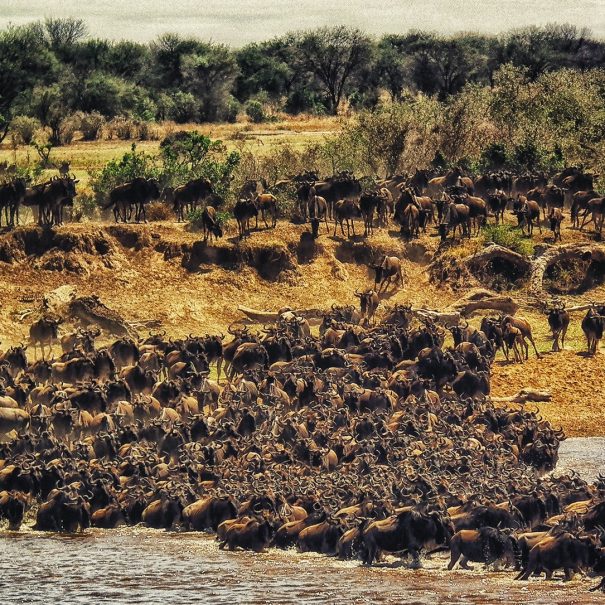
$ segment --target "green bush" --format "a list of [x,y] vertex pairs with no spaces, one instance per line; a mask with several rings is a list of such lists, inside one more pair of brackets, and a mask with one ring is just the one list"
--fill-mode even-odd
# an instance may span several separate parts
[[33,141],[37,131],[41,128],[41,124],[38,119],[27,116],[16,116],[11,122],[11,130],[16,143],[19,144],[30,145]]
[[246,113],[251,120],[255,123],[261,123],[267,121],[268,117],[263,104],[259,101],[255,100],[250,100],[246,105]]
[[509,225],[487,225],[483,232],[486,242],[491,242],[507,248],[522,255],[529,256],[533,254],[534,250],[534,246],[532,240],[524,237],[519,229]]

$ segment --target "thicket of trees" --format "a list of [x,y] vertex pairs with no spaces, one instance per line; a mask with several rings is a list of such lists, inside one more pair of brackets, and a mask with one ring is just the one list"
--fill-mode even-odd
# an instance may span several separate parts
[[140,121],[173,120],[177,122],[234,120],[243,109],[257,122],[277,111],[334,114],[345,106],[357,109],[374,109],[385,91],[395,103],[419,92],[443,101],[472,85],[491,87],[504,64],[520,68],[529,83],[564,68],[582,72],[605,65],[605,43],[591,38],[588,31],[567,25],[525,28],[496,36],[465,34],[449,37],[418,31],[375,39],[354,28],[334,27],[294,33],[238,49],[168,33],[146,45],[128,41],[113,42],[88,36],[85,23],[75,19],[51,19],[25,26],[11,26],[0,32],[0,137],[6,134],[11,119],[24,115],[49,128],[53,145],[67,142],[84,120],[88,138],[94,138],[104,122],[126,116]]

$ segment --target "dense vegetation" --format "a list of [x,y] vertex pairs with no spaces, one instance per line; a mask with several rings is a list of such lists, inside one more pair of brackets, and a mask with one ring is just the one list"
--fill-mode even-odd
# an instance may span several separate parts
[[32,116],[51,128],[58,143],[61,138],[60,121],[77,112],[87,113],[88,136],[94,136],[99,119],[110,120],[120,116],[131,116],[143,121],[168,119],[178,122],[233,120],[242,109],[255,121],[266,119],[273,111],[324,113],[337,113],[342,107],[375,108],[385,91],[396,102],[418,91],[442,100],[463,90],[467,84],[493,85],[499,68],[507,64],[522,68],[532,82],[546,73],[565,68],[583,71],[604,65],[605,43],[591,39],[588,32],[565,24],[515,30],[497,37],[471,34],[443,37],[431,33],[415,31],[375,39],[358,30],[344,27],[323,28],[291,34],[238,49],[168,33],[147,45],[128,41],[115,42],[88,37],[85,22],[72,19],[49,19],[26,26],[10,27],[0,32],[0,110],[5,122],[18,115]]
[[497,36],[462,34],[448,38],[420,31],[374,39],[355,29],[338,27],[295,33],[237,49],[167,33],[148,45],[127,41],[114,42],[88,37],[85,23],[71,19],[48,19],[42,22],[0,31],[0,141],[10,133],[12,144],[34,145],[45,168],[51,147],[70,143],[76,135],[87,141],[105,137],[131,140],[151,138],[154,122],[234,121],[245,113],[252,122],[271,120],[285,113],[346,114],[339,135],[295,149],[285,145],[253,153],[242,144],[230,157],[225,147],[200,138],[200,161],[167,155],[166,147],[154,159],[130,154],[93,178],[96,199],[103,198],[107,188],[122,178],[160,172],[162,185],[178,185],[193,176],[205,176],[225,187],[229,179],[261,178],[270,183],[313,167],[325,175],[348,169],[362,175],[384,175],[430,166],[442,168],[456,163],[471,171],[505,168],[517,170],[555,170],[566,164],[584,164],[602,175],[605,163],[605,42],[591,39],[588,32],[565,24],[516,30]]

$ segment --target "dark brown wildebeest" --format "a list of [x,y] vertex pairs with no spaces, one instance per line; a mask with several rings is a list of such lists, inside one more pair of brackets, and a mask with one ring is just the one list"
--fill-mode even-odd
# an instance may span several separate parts
[[544,572],[547,579],[551,579],[554,571],[558,569],[564,569],[565,580],[571,580],[575,573],[589,569],[597,562],[599,553],[595,536],[585,536],[577,537],[567,532],[563,532],[557,535],[547,536],[532,547],[529,553],[527,564],[515,579],[522,580],[528,580],[533,573]]
[[67,205],[73,205],[73,199],[77,196],[76,185],[79,181],[72,176],[63,178],[57,177],[53,177],[50,181],[34,186],[27,190],[21,202],[23,206],[32,207],[36,207],[38,211],[38,224],[43,225],[60,225],[63,221],[63,208]]
[[372,289],[362,292],[355,291],[354,295],[360,299],[360,310],[363,317],[368,324],[371,322],[375,323],[376,320],[375,315],[380,302],[379,295]]
[[565,193],[563,189],[554,185],[547,185],[546,187],[540,188],[535,188],[527,192],[526,196],[529,201],[536,201],[542,209],[545,220],[551,208],[563,208],[564,206]]
[[[275,228],[277,221],[278,208],[277,199],[273,194],[267,193],[256,195],[254,202],[258,211],[260,211],[262,218],[266,228],[270,228],[267,222],[267,213],[271,218],[272,222],[271,227]],[[258,212],[256,218],[256,227],[258,230]]]
[[602,339],[605,326],[605,307],[592,305],[580,324],[587,340],[587,354],[592,356],[596,354],[598,350],[600,340]]
[[539,203],[533,200],[529,200],[524,196],[519,196],[513,206],[513,213],[517,216],[518,224],[523,234],[525,231],[525,227],[527,227],[527,235],[531,236],[533,232],[534,223],[536,223],[541,234],[540,211]]
[[313,185],[315,191],[314,195],[321,197],[326,201],[328,218],[333,218],[333,210],[337,201],[342,200],[355,199],[361,194],[362,188],[360,182],[350,172],[343,172],[326,179],[322,182],[315,182]]
[[354,223],[354,219],[361,217],[362,213],[358,204],[352,200],[341,200],[335,203],[333,212],[334,220],[334,236],[336,236],[337,225],[340,224],[342,234],[344,237],[344,230],[343,223],[346,222],[347,228],[347,237],[351,237],[351,231],[353,236],[355,236]]
[[496,225],[499,225],[500,221],[504,222],[504,216],[508,202],[508,198],[502,190],[496,190],[488,195],[487,202],[490,211],[494,214]]
[[571,209],[570,211],[572,223],[572,228],[580,228],[580,222],[579,218],[581,212],[586,210],[588,204],[591,200],[599,197],[599,195],[594,189],[584,191],[580,191],[573,194],[572,199]]
[[25,197],[26,191],[26,181],[22,178],[17,178],[8,183],[0,184],[0,226],[1,224],[1,213],[3,208],[5,216],[5,225],[12,226],[19,223],[19,207]]
[[245,200],[238,200],[233,209],[233,214],[238,226],[239,239],[241,239],[247,235],[249,235],[250,229],[250,220],[254,217],[258,217],[258,210],[255,204],[252,200],[247,199]]
[[403,269],[399,258],[385,255],[382,261],[378,264],[372,266],[375,272],[375,286],[379,294],[384,287],[385,291],[391,283],[397,284],[398,281],[401,287],[403,287],[404,283]]
[[374,215],[378,210],[381,203],[381,198],[379,193],[375,191],[364,191],[360,197],[359,205],[364,222],[364,237],[370,235],[373,231]]
[[[548,323],[551,330],[553,339],[552,350],[554,353],[564,349],[564,342],[566,334],[570,321],[570,314],[565,308],[565,303],[556,299],[552,307],[547,304],[549,303],[544,303],[544,309],[547,316]],[[561,344],[559,347],[559,341],[560,340]]]
[[420,552],[426,545],[437,546],[448,545],[454,531],[451,522],[439,513],[435,512],[426,514],[412,509],[405,509],[397,515],[383,520],[371,522],[362,532],[362,551],[364,564],[369,565],[376,559],[379,551],[396,552],[407,550],[412,556],[414,566],[420,566]]
[[217,219],[216,210],[213,206],[207,206],[202,213],[202,229],[204,236],[204,242],[208,241],[209,237],[212,236],[219,238],[223,237],[223,231],[221,226]]
[[33,346],[34,350],[34,356],[35,358],[37,346],[39,346],[41,351],[42,359],[44,359],[44,354],[45,346],[49,346],[49,352],[52,353],[52,346],[58,337],[58,326],[62,323],[62,319],[56,319],[47,317],[43,317],[31,325],[29,330],[30,346]]
[[141,216],[146,223],[146,215],[145,206],[152,201],[160,198],[160,191],[158,183],[155,179],[148,179],[141,177],[137,177],[131,181],[115,187],[110,193],[109,200],[103,207],[105,209],[113,208],[114,217],[116,222],[122,221],[127,223],[132,216],[133,208],[135,213],[135,221],[140,222]]
[[526,195],[529,190],[546,187],[548,180],[548,176],[542,172],[543,173],[521,175],[513,180],[512,189],[512,195]]
[[553,233],[554,237],[554,242],[558,240],[561,241],[561,224],[564,219],[563,211],[559,208],[551,208],[548,217],[550,229]]
[[468,565],[468,561],[481,562],[487,566],[498,561],[503,561],[506,565],[515,566],[519,548],[516,538],[494,527],[483,527],[477,530],[471,529],[458,531],[452,538],[450,543],[451,557],[447,570],[452,570],[460,559],[460,568],[465,569],[473,569]]
[[202,178],[194,179],[183,185],[175,188],[173,195],[173,208],[178,221],[183,221],[185,213],[189,213],[197,208],[198,204],[214,193],[211,182],[207,179]]

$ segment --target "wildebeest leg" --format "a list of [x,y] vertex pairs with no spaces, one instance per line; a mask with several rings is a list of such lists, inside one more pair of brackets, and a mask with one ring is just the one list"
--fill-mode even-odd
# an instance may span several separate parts
[[468,559],[467,557],[463,555],[460,562],[460,567],[463,569],[468,570],[472,570],[473,568],[472,566],[468,564]]

